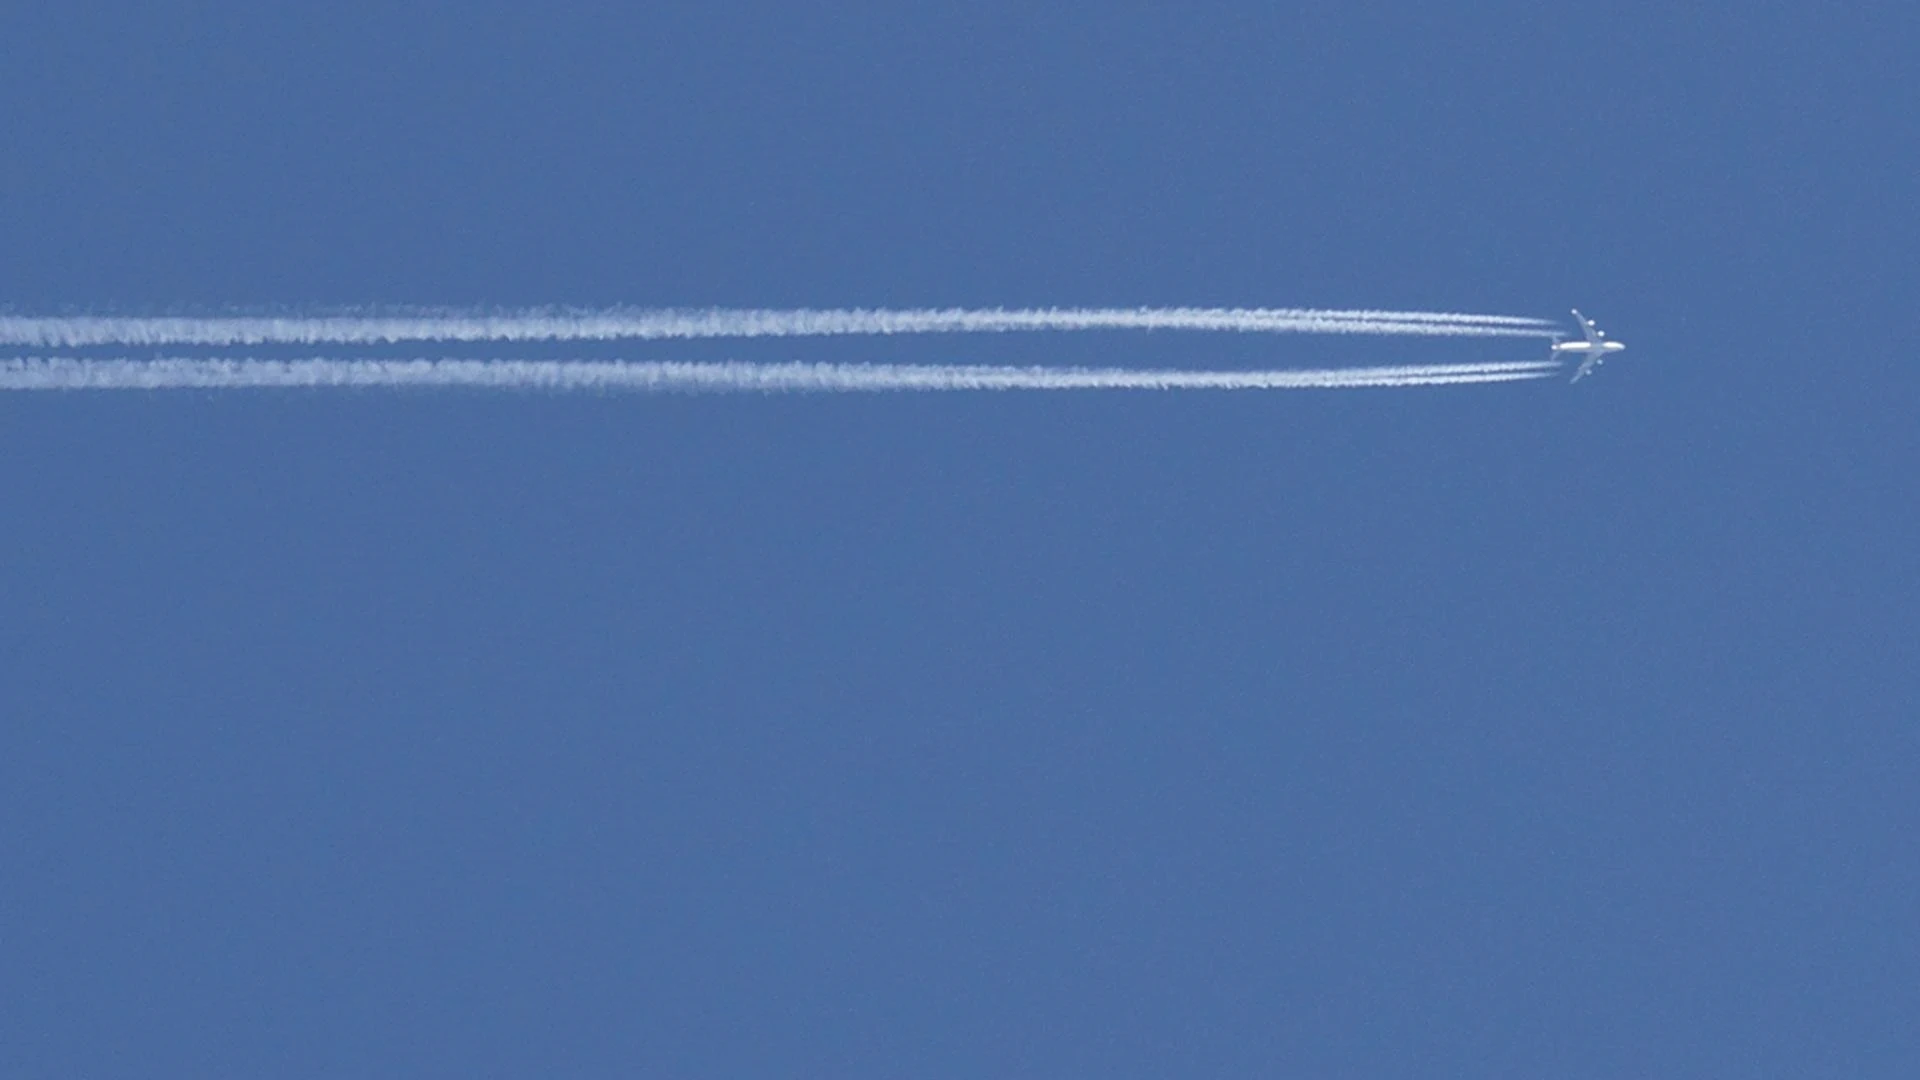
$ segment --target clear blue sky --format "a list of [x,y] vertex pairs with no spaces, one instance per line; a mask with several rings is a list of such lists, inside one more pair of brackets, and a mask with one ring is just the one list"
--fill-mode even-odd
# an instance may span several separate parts
[[[21,0],[0,16],[0,302],[22,312],[363,303],[817,306],[1230,304],[1435,308],[1557,316],[1576,303],[1633,348],[1581,386],[1262,394],[682,398],[290,393],[0,397],[0,1072],[8,1076],[1913,1076],[1920,1063],[1916,424],[1912,317],[1920,147],[1911,80],[1920,16],[1898,4],[1333,5],[1173,4],[148,4]],[[1535,357],[1538,346],[1120,335],[628,346],[627,357],[1232,366]]]

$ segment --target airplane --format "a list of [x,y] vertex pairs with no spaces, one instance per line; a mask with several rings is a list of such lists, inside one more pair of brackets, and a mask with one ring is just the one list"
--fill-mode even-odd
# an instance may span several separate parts
[[1604,332],[1600,331],[1592,320],[1586,318],[1575,308],[1572,313],[1584,336],[1585,341],[1565,342],[1556,341],[1551,348],[1555,358],[1564,355],[1583,354],[1584,358],[1570,382],[1577,382],[1601,364],[1606,356],[1624,349],[1625,345],[1617,341],[1607,340]]

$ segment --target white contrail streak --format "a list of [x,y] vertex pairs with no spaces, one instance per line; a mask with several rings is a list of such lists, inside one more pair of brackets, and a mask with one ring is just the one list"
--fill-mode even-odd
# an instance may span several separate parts
[[592,361],[433,359],[404,360],[320,358],[293,360],[170,358],[151,360],[28,357],[0,361],[0,390],[123,390],[354,388],[468,388],[506,391],[827,392],[1007,390],[1254,390],[1429,386],[1505,382],[1542,378],[1562,367],[1554,361],[1500,362],[1332,369],[1218,371],[941,365],[937,366],[790,363],[695,363]]
[[1515,316],[1358,310],[1186,308],[1082,309],[763,310],[759,309],[448,312],[266,316],[0,316],[0,346],[40,348],[291,345],[372,345],[408,342],[535,342],[1055,331],[1144,330],[1492,337],[1554,337],[1553,323]]

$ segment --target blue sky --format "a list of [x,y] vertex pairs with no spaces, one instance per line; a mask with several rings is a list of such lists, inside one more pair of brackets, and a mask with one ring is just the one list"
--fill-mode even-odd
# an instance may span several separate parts
[[[1909,1075],[1920,1060],[1916,744],[1915,371],[1902,342],[1913,288],[1915,133],[1907,77],[1920,19],[1898,4],[1288,10],[1260,5],[969,5],[11,4],[0,17],[0,301],[16,312],[367,304],[733,306],[1247,305],[1423,308],[1556,316],[1575,303],[1633,348],[1583,384],[1329,393],[663,397],[377,393],[23,395],[0,399],[0,821],[0,1070],[10,1075]],[[1539,346],[1095,333],[1090,335],[620,346],[624,357],[1235,367],[1533,358]]]

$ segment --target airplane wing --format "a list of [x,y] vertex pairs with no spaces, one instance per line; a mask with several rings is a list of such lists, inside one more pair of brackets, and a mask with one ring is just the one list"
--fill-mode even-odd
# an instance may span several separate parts
[[1576,308],[1572,312],[1580,329],[1589,344],[1597,345],[1603,338],[1593,320],[1584,317]]
[[1580,365],[1570,382],[1577,382],[1592,372],[1601,362],[1603,354],[1598,352],[1592,352],[1587,355]]

